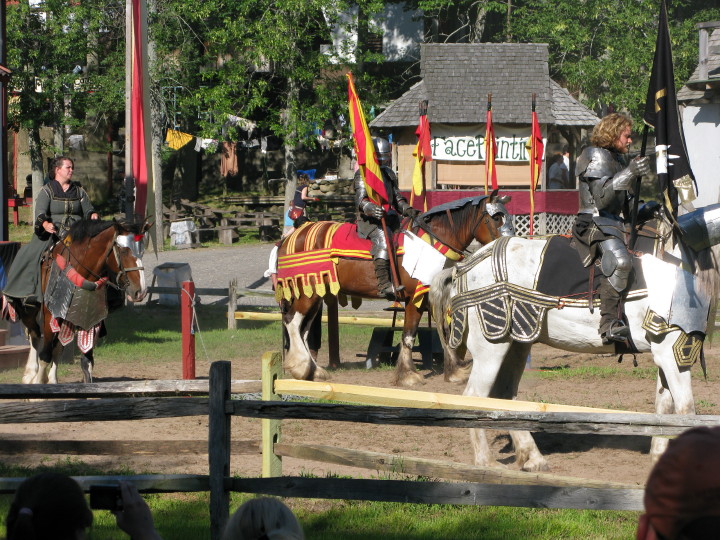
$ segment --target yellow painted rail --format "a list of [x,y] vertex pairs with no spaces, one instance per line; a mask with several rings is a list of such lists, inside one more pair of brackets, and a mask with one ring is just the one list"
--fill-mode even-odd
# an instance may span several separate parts
[[348,402],[367,405],[393,406],[402,407],[444,409],[467,409],[492,411],[553,412],[606,413],[625,413],[644,414],[631,411],[585,407],[568,405],[488,398],[429,392],[333,383],[304,381],[291,379],[276,379],[274,391],[278,394],[291,394],[314,398]]

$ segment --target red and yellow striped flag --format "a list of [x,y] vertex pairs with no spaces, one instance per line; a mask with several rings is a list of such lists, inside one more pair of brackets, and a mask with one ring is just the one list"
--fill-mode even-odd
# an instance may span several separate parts
[[498,189],[497,172],[495,162],[497,155],[497,148],[492,117],[492,112],[491,103],[488,102],[486,125],[486,131],[484,143],[485,163],[485,194],[488,195],[488,184],[490,183],[493,190]]
[[351,123],[355,151],[368,196],[375,204],[382,205],[387,204],[388,198],[372,139],[369,130],[353,81],[352,73],[348,73],[348,92],[350,123]]
[[532,121],[530,143],[530,156],[529,154],[531,176],[530,181],[530,211],[529,234],[534,234],[534,193],[540,178],[543,159],[544,147],[542,135],[537,115],[535,111],[535,102],[533,98]]
[[425,163],[432,160],[431,137],[429,121],[426,114],[421,114],[419,118],[419,125],[415,132],[418,137],[416,148],[413,154],[416,158],[413,174],[413,178],[410,204],[415,208],[421,209],[425,213],[428,209],[427,204],[425,174]]

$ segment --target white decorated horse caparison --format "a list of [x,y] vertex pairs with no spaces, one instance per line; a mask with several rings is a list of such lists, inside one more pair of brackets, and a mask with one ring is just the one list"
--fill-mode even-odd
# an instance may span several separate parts
[[[614,345],[603,345],[598,329],[600,315],[598,309],[591,310],[587,299],[556,296],[538,290],[538,278],[543,270],[562,275],[563,265],[546,256],[551,239],[503,238],[481,248],[470,259],[437,275],[430,287],[434,319],[443,322],[440,334],[446,354],[446,380],[468,381],[463,395],[515,399],[532,343],[541,343],[570,352],[615,353]],[[655,413],[695,414],[695,408],[691,382],[691,365],[700,358],[709,314],[713,312],[720,280],[711,247],[720,241],[720,204],[681,216],[674,228],[664,219],[657,222],[645,236],[654,235],[654,248],[634,255],[640,259],[646,287],[630,291],[625,301],[624,310],[631,332],[631,351],[650,352],[658,369],[655,397]],[[547,462],[528,431],[510,432],[518,465],[525,471],[547,470]],[[475,465],[486,466],[495,464],[484,429],[470,429]],[[666,449],[668,439],[654,437],[650,451],[653,461]],[[466,349],[472,354],[472,363],[464,360]]]

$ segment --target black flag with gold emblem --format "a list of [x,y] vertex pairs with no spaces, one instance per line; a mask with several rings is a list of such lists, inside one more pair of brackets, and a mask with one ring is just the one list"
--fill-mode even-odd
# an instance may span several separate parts
[[682,202],[689,202],[694,199],[697,188],[688,158],[676,96],[672,55],[665,0],[661,0],[657,42],[643,120],[654,129],[656,142],[656,162],[659,185],[662,197],[673,216],[677,216],[678,198]]

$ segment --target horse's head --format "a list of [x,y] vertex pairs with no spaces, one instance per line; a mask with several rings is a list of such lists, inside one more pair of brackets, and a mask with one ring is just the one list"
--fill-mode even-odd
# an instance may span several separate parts
[[512,218],[504,204],[510,201],[510,195],[498,196],[498,190],[494,190],[484,201],[484,211],[480,226],[476,227],[475,232],[475,239],[482,244],[487,244],[501,236],[515,236],[515,231]]
[[116,275],[116,282],[125,292],[129,301],[134,302],[141,302],[147,293],[142,256],[144,252],[144,234],[151,226],[146,219],[141,223],[113,220],[113,224],[115,232],[112,252],[107,261],[108,269]]

